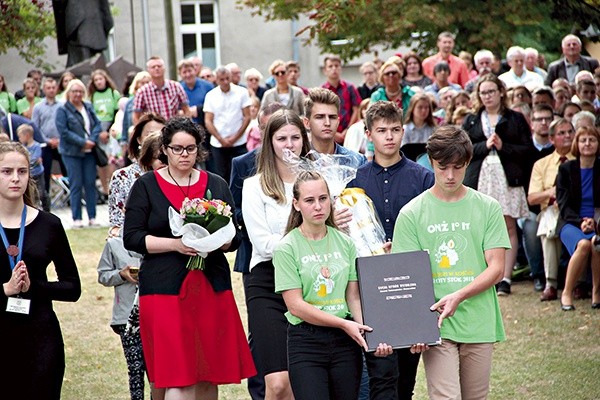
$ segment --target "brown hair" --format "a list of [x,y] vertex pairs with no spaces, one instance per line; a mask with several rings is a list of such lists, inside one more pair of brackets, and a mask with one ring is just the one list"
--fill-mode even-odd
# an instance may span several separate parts
[[150,133],[142,142],[141,146],[141,150],[139,152],[139,157],[138,162],[143,171],[147,172],[153,170],[152,164],[155,159],[157,159],[160,154],[162,142],[161,136],[161,132],[156,131]]
[[403,115],[402,111],[395,102],[385,101],[377,101],[369,106],[366,113],[365,120],[365,125],[368,130],[372,129],[374,123],[378,120],[383,120],[393,122],[397,122],[402,123]]
[[340,65],[342,64],[341,57],[337,55],[333,54],[330,54],[326,55],[323,61],[323,68],[325,68],[327,64],[327,61],[336,62],[340,63]]
[[599,142],[597,147],[596,156],[600,155],[600,135],[599,131],[595,127],[581,126],[577,130],[571,146],[571,152],[576,158],[580,158],[580,153],[578,145],[579,138],[582,136],[587,135],[595,137]]
[[314,88],[309,90],[309,94],[305,97],[304,101],[305,117],[310,118],[313,107],[315,103],[330,105],[334,105],[338,113],[340,108],[340,99],[335,93],[328,89],[322,88]]
[[[331,199],[330,191],[326,181],[321,174],[315,171],[303,171],[298,174],[293,186],[293,198],[297,201],[299,201],[301,196],[300,187],[303,183],[310,181],[323,181],[327,189],[327,192]],[[292,206],[285,231],[285,235],[303,223],[303,215]],[[333,200],[330,200],[330,207],[329,214],[325,222],[325,224],[337,229],[337,227],[334,221],[334,204]]]
[[434,111],[432,103],[429,96],[424,93],[417,93],[411,97],[408,108],[405,118],[405,123],[414,122],[413,117],[414,110],[416,106],[419,101],[425,101],[429,107],[429,113],[424,122],[428,126],[436,127],[436,123],[433,117],[433,111]]
[[140,157],[140,143],[138,143],[138,139],[141,137],[144,128],[149,122],[153,121],[165,125],[166,121],[161,115],[151,112],[149,112],[142,115],[142,116],[134,127],[132,135],[129,139],[128,148],[128,155],[130,158],[137,159]]
[[474,102],[473,110],[477,112],[482,111],[485,107],[481,101],[479,93],[481,84],[485,82],[493,82],[497,87],[500,92],[501,98],[500,104],[500,108],[499,112],[502,113],[508,108],[508,105],[506,93],[506,88],[503,82],[494,74],[486,74],[477,81],[475,92],[476,96]]
[[272,114],[268,122],[263,135],[262,147],[257,160],[257,171],[260,175],[260,184],[263,191],[266,195],[276,200],[278,204],[285,204],[286,200],[284,184],[277,170],[275,153],[272,142],[273,137],[275,133],[285,126],[290,125],[297,127],[300,131],[303,142],[300,156],[305,156],[310,150],[310,145],[306,129],[300,117],[294,111],[287,109],[280,109]]
[[28,177],[27,186],[24,192],[23,196],[23,200],[25,204],[32,207],[37,208],[38,198],[38,194],[36,186],[34,181],[31,177],[30,172],[30,154],[26,148],[18,142],[7,141],[5,142],[0,142],[0,160],[4,159],[4,155],[8,153],[15,152],[23,156],[26,160]]
[[105,90],[110,89],[113,91],[117,90],[116,85],[112,79],[105,70],[101,69],[97,69],[92,72],[90,76],[90,80],[88,86],[88,93],[89,99],[92,99],[95,92],[100,90],[96,87],[94,83],[94,78],[96,75],[100,75],[104,77],[106,82],[106,86]]
[[426,148],[429,159],[437,161],[439,164],[444,165],[454,164],[459,165],[466,165],[471,161],[473,154],[473,145],[467,133],[462,128],[452,125],[445,125],[435,129],[427,141]]

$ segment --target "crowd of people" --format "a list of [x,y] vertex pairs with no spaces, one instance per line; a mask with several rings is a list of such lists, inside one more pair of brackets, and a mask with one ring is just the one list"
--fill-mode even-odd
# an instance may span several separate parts
[[[110,224],[106,246],[98,265],[99,283],[116,288],[111,328],[120,336],[127,364],[131,399],[143,399],[145,375],[150,383],[153,399],[217,399],[219,384],[238,383],[246,377],[251,399],[411,399],[422,352],[430,398],[487,398],[493,343],[505,339],[497,297],[510,295],[515,266],[526,264],[541,301],[559,300],[562,311],[573,311],[575,298],[591,298],[591,308],[600,309],[600,130],[600,67],[597,60],[581,55],[582,41],[573,34],[562,38],[562,57],[548,65],[535,49],[511,46],[505,58],[486,49],[454,56],[455,38],[450,32],[439,33],[436,54],[424,59],[414,51],[360,65],[363,81],[355,84],[343,79],[343,62],[337,55],[325,55],[321,69],[327,81],[311,89],[300,85],[300,63],[274,59],[267,79],[254,67],[243,72],[235,62],[211,70],[197,57],[181,60],[176,67],[181,81],[167,79],[164,59],[153,55],[142,72],[128,74],[120,91],[105,70],[92,71],[87,84],[69,72],[56,80],[32,69],[17,94],[9,92],[0,74],[1,139],[0,150],[0,203],[8,205],[0,213],[3,253],[1,261],[5,300],[10,307],[15,295],[33,299],[30,318],[46,318],[52,300],[76,301],[81,290],[71,254],[34,254],[47,264],[54,261],[64,287],[55,294],[44,273],[26,266],[30,253],[13,255],[3,230],[14,240],[27,224],[27,236],[44,227],[52,228],[65,246],[64,234],[48,213],[51,173],[56,167],[68,180],[73,229],[96,225],[96,203],[108,202]],[[348,207],[335,207],[326,179],[317,171],[298,173],[293,157],[314,161],[319,154],[340,156],[357,174],[347,187],[362,189],[373,202],[387,240],[386,251],[430,250],[434,276],[443,267],[466,273],[462,283],[433,282],[443,345],[393,349],[385,343],[368,353],[363,334],[372,328],[363,324],[355,263],[356,249],[345,231],[353,215]],[[204,270],[188,270],[185,262],[198,251],[171,231],[168,212],[190,198],[223,199],[232,208],[236,235],[206,256]],[[242,273],[248,316],[248,337],[244,332],[231,289],[230,269],[224,252],[236,251],[234,271]],[[52,359],[55,376],[64,370],[64,353],[53,338],[54,352],[28,355]],[[425,226],[451,220],[462,227],[462,232],[432,236]],[[456,256],[449,266],[440,266],[433,253],[452,242]],[[6,312],[1,319],[14,324],[14,336],[32,323]],[[48,398],[60,398],[60,381],[47,377]],[[486,316],[471,333],[464,329],[481,312]],[[44,290],[42,311],[37,309],[37,290]],[[37,195],[28,192],[35,182]],[[20,142],[26,151],[9,142]],[[82,204],[88,217],[84,224]]]

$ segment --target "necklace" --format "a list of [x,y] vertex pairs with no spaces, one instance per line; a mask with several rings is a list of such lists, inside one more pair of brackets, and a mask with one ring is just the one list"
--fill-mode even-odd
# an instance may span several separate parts
[[191,181],[192,173],[191,171],[188,179],[187,192],[187,194],[175,179],[171,173],[169,167],[167,167],[167,170],[168,174],[175,183],[185,197],[185,198],[189,198],[190,187]]
[[388,92],[386,89],[386,94],[388,98],[390,98],[395,97],[400,94],[401,90],[399,90],[395,92]]

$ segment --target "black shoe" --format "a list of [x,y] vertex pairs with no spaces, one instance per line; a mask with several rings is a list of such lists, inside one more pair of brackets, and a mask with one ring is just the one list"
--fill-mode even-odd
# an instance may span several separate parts
[[545,287],[545,283],[540,279],[535,278],[533,282],[534,282],[534,291],[539,292],[543,291]]
[[591,308],[594,309],[600,309],[600,303],[592,303]]
[[496,285],[497,296],[505,296],[510,295],[511,291],[511,284],[503,280]]

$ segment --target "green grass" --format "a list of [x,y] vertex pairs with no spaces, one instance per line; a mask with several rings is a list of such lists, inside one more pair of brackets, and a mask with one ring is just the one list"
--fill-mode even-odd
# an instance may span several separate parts
[[[591,309],[589,300],[575,300],[576,312],[562,312],[558,302],[541,303],[530,282],[525,281],[513,283],[513,294],[500,300],[508,340],[495,346],[491,385],[490,399],[518,399],[535,400],[564,399],[587,400],[600,399],[600,386],[597,381],[600,374],[600,311]],[[78,303],[54,303],[62,326],[67,362],[62,398],[66,400],[120,400],[128,398],[126,365],[118,335],[114,334],[109,326],[114,289],[104,287],[97,283],[96,265],[105,242],[106,229],[67,231],[81,276],[83,292]],[[244,382],[240,385],[226,385],[219,388],[220,398],[224,400],[242,400],[248,398]],[[234,293],[243,322],[246,327],[246,311],[240,274],[232,273]],[[414,399],[427,399],[424,374],[421,364]]]

